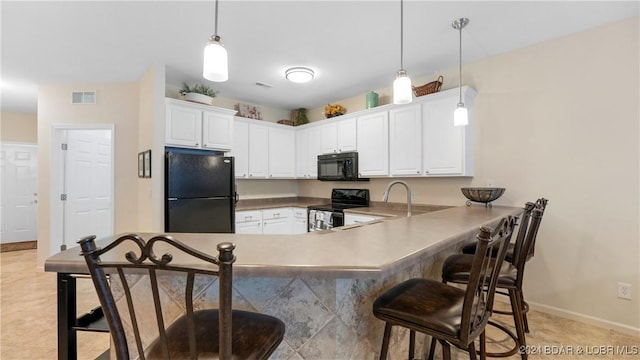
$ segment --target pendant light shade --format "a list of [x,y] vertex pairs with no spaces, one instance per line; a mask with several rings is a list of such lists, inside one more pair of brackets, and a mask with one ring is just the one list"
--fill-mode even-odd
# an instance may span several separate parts
[[213,35],[204,50],[203,73],[203,77],[208,80],[216,82],[223,82],[228,80],[228,58],[227,51],[224,47],[219,36]]
[[395,81],[393,83],[393,104],[406,104],[412,102],[412,96],[411,81],[404,70],[398,70]]
[[218,34],[218,0],[215,0],[215,24],[214,35],[211,36],[204,50],[203,65],[203,77],[208,80],[216,82],[223,82],[228,80],[228,58],[227,51],[222,43],[221,37]]
[[393,83],[393,104],[406,104],[412,102],[412,94],[411,81],[403,67],[403,0],[400,0],[400,18],[401,22],[400,35],[400,70],[397,71],[395,80]]
[[462,30],[469,22],[469,18],[461,18],[455,20],[452,24],[453,28],[459,31],[459,102],[454,112],[454,126],[465,126],[469,124],[468,117],[468,112],[462,100],[462,91],[461,87],[462,81]]
[[468,112],[463,103],[459,102],[454,112],[454,126],[463,126],[468,125]]

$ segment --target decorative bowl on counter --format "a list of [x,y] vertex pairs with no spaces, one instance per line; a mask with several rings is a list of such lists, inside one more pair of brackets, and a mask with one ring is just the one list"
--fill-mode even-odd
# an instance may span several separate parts
[[468,200],[466,203],[467,206],[471,206],[471,202],[475,202],[484,203],[486,207],[492,207],[491,202],[499,198],[505,192],[505,188],[487,187],[470,187],[466,188],[461,188],[461,190],[464,195]]

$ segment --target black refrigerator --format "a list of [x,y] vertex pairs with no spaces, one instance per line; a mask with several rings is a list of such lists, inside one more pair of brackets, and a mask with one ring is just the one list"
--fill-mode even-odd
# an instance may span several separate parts
[[235,191],[234,164],[232,157],[184,153],[172,151],[166,151],[165,156],[165,232],[201,233],[235,233],[235,205],[237,201],[237,195]]

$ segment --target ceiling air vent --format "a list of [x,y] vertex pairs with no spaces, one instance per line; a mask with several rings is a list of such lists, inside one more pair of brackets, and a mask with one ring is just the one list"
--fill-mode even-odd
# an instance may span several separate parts
[[72,92],[72,104],[95,104],[96,102],[96,92],[94,91],[87,91],[85,92]]

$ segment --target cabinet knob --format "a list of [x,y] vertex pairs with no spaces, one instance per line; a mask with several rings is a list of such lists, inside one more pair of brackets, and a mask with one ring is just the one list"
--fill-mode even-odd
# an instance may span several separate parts
[[427,170],[425,170],[425,174],[429,174],[429,171]]
[[417,174],[420,174],[420,171],[417,171]]
[[271,174],[269,174],[270,179],[272,177],[274,176]]
[[[207,146],[207,144],[203,144],[202,146],[206,148]],[[196,145],[197,145],[197,144],[196,143]]]
[[340,149],[338,149],[338,152],[341,153],[343,151]]
[[249,177],[252,177],[252,174],[249,174]]
[[195,146],[198,146],[199,144],[200,143],[195,143]]

